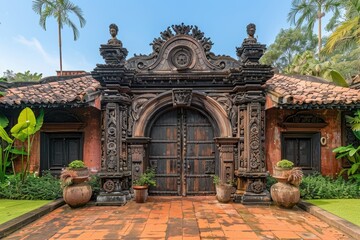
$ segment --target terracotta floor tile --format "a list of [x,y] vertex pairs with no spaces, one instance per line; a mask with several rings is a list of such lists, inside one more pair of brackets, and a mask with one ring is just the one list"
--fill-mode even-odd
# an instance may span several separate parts
[[76,209],[72,209],[67,206],[61,207],[5,238],[6,239],[79,239],[89,240],[96,239],[123,239],[127,240],[146,239],[251,239],[299,239],[310,240],[314,239],[335,240],[350,240],[351,238],[344,233],[332,227],[306,212],[298,208],[290,210],[279,208],[275,206],[246,206],[234,203],[224,204],[218,203],[214,196],[200,197],[150,197],[148,202],[141,204],[130,202],[121,207],[113,206],[100,207],[91,205]]
[[300,236],[293,232],[289,231],[283,231],[275,230],[277,231],[272,231],[275,236],[280,239],[297,239],[301,240],[302,238]]
[[319,240],[320,238],[316,235],[312,233],[308,232],[296,232],[296,234],[300,236],[302,239],[307,240]]

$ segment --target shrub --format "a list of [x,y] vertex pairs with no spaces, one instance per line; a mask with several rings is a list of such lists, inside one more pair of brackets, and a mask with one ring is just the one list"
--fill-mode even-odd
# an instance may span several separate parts
[[329,177],[325,177],[317,173],[317,174],[310,175],[304,177],[300,186],[300,194],[303,199],[327,199],[356,198],[360,198],[360,181],[347,181],[340,177],[333,179]]
[[286,159],[284,159],[282,160],[277,162],[276,165],[277,167],[284,168],[292,168],[294,164],[294,163]]
[[0,198],[22,200],[53,200],[58,198],[62,196],[62,193],[59,180],[51,175],[50,173],[45,173],[42,177],[38,177],[34,175],[29,175],[25,182],[21,181],[20,175],[14,175],[8,176],[7,180],[0,184]]
[[271,186],[276,183],[277,183],[277,180],[271,176],[269,176],[271,175],[267,176],[266,181],[266,188],[269,192],[271,187]]
[[68,166],[68,167],[73,169],[80,168],[84,168],[86,167],[83,161],[81,160],[75,160],[71,162],[70,162]]
[[134,185],[145,186],[156,186],[155,174],[155,170],[153,169],[148,169],[144,172],[146,173],[141,174],[138,179],[134,181]]
[[91,175],[90,180],[88,182],[92,189],[92,200],[96,200],[96,198],[100,191],[100,178],[96,175]]

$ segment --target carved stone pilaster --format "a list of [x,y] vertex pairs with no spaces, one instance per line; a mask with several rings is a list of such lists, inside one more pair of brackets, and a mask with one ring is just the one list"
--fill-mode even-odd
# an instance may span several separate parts
[[127,138],[128,145],[129,159],[131,163],[132,169],[132,181],[137,180],[140,175],[146,170],[148,161],[147,150],[148,144],[150,140],[150,138],[144,137],[135,137],[131,138]]
[[225,183],[233,181],[234,177],[234,167],[235,151],[235,147],[238,142],[238,138],[234,137],[224,137],[222,138],[215,138],[215,143],[217,144],[219,151],[219,155],[220,167],[219,165],[220,178],[221,182]]

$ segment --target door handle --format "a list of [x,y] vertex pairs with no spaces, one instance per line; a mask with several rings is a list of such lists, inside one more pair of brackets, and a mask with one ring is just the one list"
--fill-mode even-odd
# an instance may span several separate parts
[[188,164],[187,167],[189,170],[191,168],[190,164]]

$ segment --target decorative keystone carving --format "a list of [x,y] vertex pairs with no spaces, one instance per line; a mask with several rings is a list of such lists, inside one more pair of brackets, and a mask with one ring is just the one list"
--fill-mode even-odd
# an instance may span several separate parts
[[191,105],[192,95],[192,89],[174,89],[172,90],[173,106],[189,106]]

